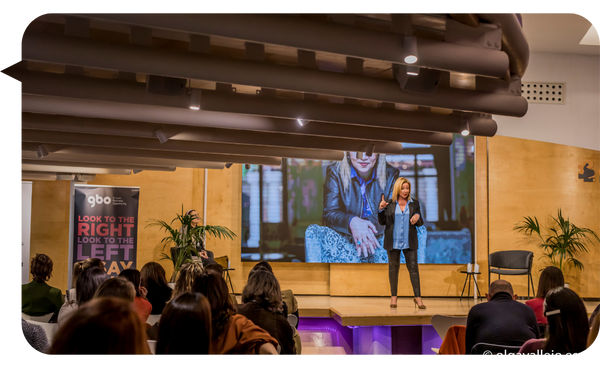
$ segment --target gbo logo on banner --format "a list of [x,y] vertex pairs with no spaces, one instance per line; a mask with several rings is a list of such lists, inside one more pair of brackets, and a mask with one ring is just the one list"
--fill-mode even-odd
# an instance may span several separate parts
[[95,197],[93,196],[88,196],[87,199],[88,203],[90,203],[92,208],[97,204],[103,204],[101,203],[107,204],[107,205],[111,203],[112,199],[108,196],[104,197],[101,197],[98,193]]

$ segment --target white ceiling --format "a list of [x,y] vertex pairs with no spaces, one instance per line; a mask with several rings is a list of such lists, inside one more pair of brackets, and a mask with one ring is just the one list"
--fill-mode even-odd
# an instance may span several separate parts
[[600,55],[600,46],[579,45],[580,42],[590,28],[591,24],[588,20],[581,16],[574,14],[522,14],[523,28],[530,48],[530,52],[542,52],[563,53],[593,55]]

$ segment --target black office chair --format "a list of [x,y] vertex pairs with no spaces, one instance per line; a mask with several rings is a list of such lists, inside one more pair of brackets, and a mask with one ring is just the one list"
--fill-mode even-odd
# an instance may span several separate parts
[[478,343],[473,346],[471,350],[471,354],[476,355],[497,355],[499,354],[506,355],[510,353],[516,353],[520,350],[521,346],[498,345],[498,344],[485,343],[481,342],[483,343]]
[[531,271],[533,259],[533,252],[529,251],[512,250],[510,251],[500,251],[489,254],[488,271],[488,288],[491,281],[491,273],[499,274],[498,278],[500,279],[500,275],[528,275],[528,299],[530,296],[529,288],[530,284],[533,291],[533,296],[535,293]]

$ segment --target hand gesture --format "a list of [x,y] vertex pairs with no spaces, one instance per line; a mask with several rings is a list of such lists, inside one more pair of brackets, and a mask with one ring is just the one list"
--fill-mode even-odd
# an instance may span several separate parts
[[202,258],[208,259],[209,258],[206,252],[207,251],[201,251],[203,252],[199,252],[199,256]]
[[388,204],[389,202],[386,201],[383,192],[381,196],[381,201],[379,205],[379,211],[383,210],[383,208],[385,208]]
[[142,298],[146,298],[148,292],[146,288],[145,287],[140,285],[139,288],[139,292]]
[[419,214],[415,214],[410,220],[410,222],[412,225],[417,224],[415,223],[419,220],[420,216]]

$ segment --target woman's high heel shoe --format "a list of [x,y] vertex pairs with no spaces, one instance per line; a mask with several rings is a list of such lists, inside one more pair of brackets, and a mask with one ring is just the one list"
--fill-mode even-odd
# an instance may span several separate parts
[[390,303],[390,308],[397,308],[397,301],[393,303],[391,301]]
[[420,305],[417,303],[416,298],[413,298],[413,302],[415,303],[415,308],[419,307],[417,308],[421,309],[426,309],[426,306],[424,304]]

